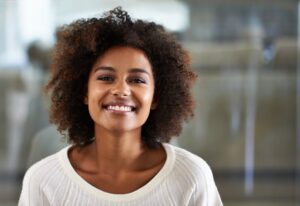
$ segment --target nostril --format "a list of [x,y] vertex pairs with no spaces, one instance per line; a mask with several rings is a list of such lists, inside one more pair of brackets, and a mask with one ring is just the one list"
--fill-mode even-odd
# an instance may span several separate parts
[[111,90],[111,94],[115,96],[129,96],[130,92],[128,89],[113,89],[115,90]]
[[119,93],[116,92],[111,94],[113,94],[113,96],[118,96],[122,97],[123,96],[124,97],[129,95],[130,94],[119,92],[121,93],[117,92]]
[[130,94],[130,85],[128,85],[126,81],[125,81],[119,80],[121,81],[116,81],[114,85],[112,85],[111,92],[114,96],[129,96]]

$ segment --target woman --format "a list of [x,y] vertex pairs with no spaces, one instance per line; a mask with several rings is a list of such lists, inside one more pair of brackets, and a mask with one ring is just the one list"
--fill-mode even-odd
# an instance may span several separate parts
[[174,136],[178,136],[182,127],[182,123],[193,115],[193,102],[190,89],[196,77],[190,67],[188,55],[178,42],[159,25],[141,20],[133,21],[127,13],[119,7],[107,13],[103,18],[80,20],[59,29],[57,33],[58,40],[54,50],[53,75],[47,87],[51,94],[50,120],[57,125],[60,132],[66,131],[72,144],[55,154],[42,160],[31,167],[25,175],[19,205],[152,205],[179,205],[222,205],[210,168],[201,158],[167,143]]

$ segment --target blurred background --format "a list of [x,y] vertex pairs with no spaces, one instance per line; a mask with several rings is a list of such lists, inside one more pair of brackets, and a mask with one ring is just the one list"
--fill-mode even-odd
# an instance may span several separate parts
[[100,17],[103,12],[120,5],[129,12],[132,17],[155,21],[162,24],[177,37],[191,54],[193,67],[199,73],[199,78],[193,91],[197,100],[197,107],[194,119],[184,126],[183,134],[172,143],[185,148],[204,158],[212,168],[218,188],[225,205],[232,206],[272,205],[289,206],[300,205],[300,58],[299,53],[300,41],[300,5],[298,0],[188,0],[184,1],[174,0],[125,0],[121,1],[99,0],[0,0],[0,205],[17,205],[24,173],[31,164],[65,146],[65,140],[56,132],[55,127],[49,124],[47,114],[48,100],[43,94],[43,86],[47,80],[51,49],[55,41],[55,28],[79,18]]

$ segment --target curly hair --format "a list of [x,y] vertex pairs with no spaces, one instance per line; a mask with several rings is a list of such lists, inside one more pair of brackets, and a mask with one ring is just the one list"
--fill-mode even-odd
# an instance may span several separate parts
[[161,142],[169,142],[172,137],[179,135],[182,129],[182,123],[194,115],[194,102],[191,92],[191,88],[197,76],[192,70],[190,66],[190,59],[188,54],[172,35],[165,30],[162,26],[155,23],[141,20],[132,20],[126,11],[122,10],[120,6],[106,13],[100,18],[81,19],[58,28],[56,34],[57,38],[57,42],[53,50],[53,56],[51,68],[52,74],[46,88],[51,97],[50,113],[49,115],[50,121],[58,126],[58,129],[61,133],[68,132],[69,142],[78,145],[84,145],[93,141],[94,135],[94,123],[90,116],[87,105],[83,103],[87,90],[88,77],[92,66],[98,57],[110,48],[116,46],[128,46],[142,50],[147,56],[152,67],[155,83],[154,97],[157,103],[156,109],[151,111],[148,118],[142,128],[142,142],[151,149],[156,146]]

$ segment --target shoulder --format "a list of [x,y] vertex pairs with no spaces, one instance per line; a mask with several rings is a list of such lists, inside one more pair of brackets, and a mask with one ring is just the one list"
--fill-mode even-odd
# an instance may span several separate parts
[[186,195],[186,200],[193,205],[222,205],[221,199],[218,192],[214,179],[212,171],[210,167],[205,160],[198,156],[184,149],[176,147],[177,146],[168,145],[173,151],[175,158],[172,174],[172,179],[170,176],[172,182],[179,182],[179,185],[189,191],[191,192]]
[[55,166],[60,163],[59,162],[60,157],[62,154],[68,147],[66,147],[57,152],[42,159],[35,163],[31,166],[29,168],[26,172],[26,175],[33,175],[37,173],[44,172],[42,171],[47,171],[49,167],[50,168]]
[[212,172],[210,167],[205,160],[198,156],[185,149],[181,148],[172,145],[168,145],[173,149],[175,156],[175,162],[174,169],[184,171],[190,175],[199,177],[199,175],[207,177],[208,176],[212,175]]
[[212,171],[210,167],[205,160],[198,156],[182,148],[177,147],[172,145],[168,145],[173,152],[174,156],[174,163],[172,171],[172,176],[183,185],[188,188],[200,188],[201,191],[209,191],[212,186],[214,187],[215,183]]
[[33,165],[27,170],[23,179],[23,183],[18,205],[41,205],[41,202],[47,202],[49,196],[46,195],[46,191],[49,191],[49,188],[54,188],[62,179],[60,178],[64,175],[61,175],[63,170],[62,168],[62,164],[59,157],[65,153],[68,147],[67,147],[56,153],[41,160]]
[[28,184],[34,180],[34,181],[38,181],[42,180],[45,175],[49,172],[49,168],[50,169],[57,166],[58,162],[58,153],[56,153],[41,160],[34,164],[26,171],[23,181],[23,185],[26,184]]
[[39,187],[44,183],[50,179],[50,176],[53,181],[53,177],[59,173],[59,171],[62,171],[61,167],[62,168],[60,160],[60,156],[67,148],[68,147],[64,148],[58,152],[43,159],[34,164],[27,170],[23,179],[23,190],[25,187],[30,188],[34,188]]

